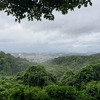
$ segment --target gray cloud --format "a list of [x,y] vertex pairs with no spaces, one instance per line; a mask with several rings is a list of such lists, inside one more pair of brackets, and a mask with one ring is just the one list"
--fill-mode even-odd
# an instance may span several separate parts
[[100,10],[99,12],[100,7],[99,5],[100,1],[98,1],[92,0],[93,4],[93,7],[89,6],[85,8],[83,6],[81,9],[77,9],[76,7],[75,11],[68,11],[70,12],[66,15],[63,15],[60,13],[54,11],[55,16],[55,20],[54,21],[50,21],[43,19],[41,22],[39,21],[34,20],[33,22],[29,22],[25,19],[19,24],[14,21],[14,17],[10,16],[7,16],[5,13],[1,12],[0,13],[0,50],[7,51],[13,51],[18,52],[22,51],[39,52],[92,52],[90,51],[99,52],[100,50],[100,22],[99,24],[100,16]]

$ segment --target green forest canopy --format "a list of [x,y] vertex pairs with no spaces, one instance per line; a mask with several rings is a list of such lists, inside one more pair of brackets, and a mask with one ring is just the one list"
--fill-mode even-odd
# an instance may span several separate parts
[[24,70],[32,63],[28,61],[29,60],[23,59],[18,57],[16,58],[9,53],[7,53],[7,54],[1,51],[0,54],[0,75],[4,76],[7,75],[7,76],[16,74],[16,73]]
[[[58,66],[54,67],[55,66],[50,66],[55,68],[55,70],[59,71],[61,74],[63,70],[63,75],[60,76],[62,77],[56,76],[58,75],[55,76],[56,71],[53,72],[55,73],[51,73],[49,69],[48,72],[43,65],[34,65],[34,64],[29,66],[27,60],[19,58],[15,58],[9,54],[5,54],[4,52],[0,52],[0,68],[2,68],[1,72],[2,71],[7,71],[4,69],[8,68],[9,70],[8,72],[12,71],[13,73],[18,67],[20,72],[21,71],[20,67],[23,68],[23,71],[18,73],[15,75],[8,77],[7,77],[0,79],[0,100],[100,100],[100,54],[97,54],[91,55],[87,57],[77,56],[75,59],[75,56],[72,56],[67,58],[68,62],[72,63],[71,61],[72,59],[72,61],[76,59],[77,64],[79,64],[84,61],[88,61],[88,65],[85,66],[77,71],[73,72],[72,70],[67,68],[65,69],[66,66],[61,66],[59,68],[59,61],[63,61],[63,57],[59,59],[54,60]],[[26,66],[27,64],[27,69],[24,69],[24,66],[21,66],[24,65]],[[66,62],[64,59],[64,63]],[[0,73],[1,75],[3,74],[1,73]]]
[[15,21],[19,21],[26,17],[27,17],[29,21],[33,21],[33,19],[40,20],[41,20],[42,17],[46,18],[44,19],[54,20],[54,16],[53,11],[57,11],[62,13],[63,14],[67,14],[68,12],[68,10],[74,10],[74,8],[79,7],[77,8],[81,8],[81,6],[87,7],[89,3],[90,6],[91,4],[92,6],[92,4],[91,0],[1,0],[0,3],[0,10],[5,10],[3,11],[7,12],[8,15],[11,14],[16,17]]
[[[39,65],[35,66],[31,66],[25,71],[14,76],[0,80],[0,100],[100,100],[100,65],[100,61],[98,61],[93,64],[90,64],[85,67],[74,74],[70,71],[69,71],[66,73],[64,73],[68,76],[71,75],[71,77],[67,78],[69,77],[64,78],[67,80],[63,81],[61,80],[62,84],[64,82],[66,83],[61,85],[57,83],[56,83],[52,80],[52,76],[42,67],[44,66]],[[48,81],[50,85],[44,83],[48,83]],[[36,83],[36,84],[33,83],[37,82]],[[43,84],[40,83],[43,82]],[[51,83],[54,82],[54,84]],[[31,82],[31,86],[30,84]],[[27,80],[28,79],[30,80]],[[42,81],[43,80],[45,81]]]

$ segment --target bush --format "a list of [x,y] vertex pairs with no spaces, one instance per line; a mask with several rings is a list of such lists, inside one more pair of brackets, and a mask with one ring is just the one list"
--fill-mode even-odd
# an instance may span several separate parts
[[46,91],[50,97],[51,98],[54,100],[77,100],[78,92],[75,88],[76,87],[66,86],[59,86],[55,85],[53,86],[48,86],[46,87]]

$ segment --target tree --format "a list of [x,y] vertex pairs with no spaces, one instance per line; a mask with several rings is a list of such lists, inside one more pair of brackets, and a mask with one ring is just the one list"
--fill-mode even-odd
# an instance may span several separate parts
[[69,78],[73,76],[74,75],[73,71],[69,69],[70,70],[67,70],[61,78],[59,82],[60,85],[66,85],[67,82]]
[[29,67],[25,72],[23,78],[23,82],[25,85],[34,86],[38,86],[42,87],[47,85],[54,84],[56,82],[56,78],[51,74],[45,70],[44,66],[38,65],[34,66],[36,65],[32,66],[34,65],[30,66]]
[[51,99],[52,100],[79,100],[78,97],[78,92],[75,87],[71,86],[65,86],[51,85],[53,86],[48,86],[46,87],[46,91]]
[[86,84],[92,81],[100,81],[100,60],[96,61],[94,63],[90,64],[89,64],[81,69],[77,72],[70,78],[69,79],[67,83],[66,81],[66,84],[73,85],[77,87],[79,89],[83,89]]
[[11,14],[16,17],[15,21],[19,21],[20,23],[20,20],[25,19],[23,18],[27,17],[29,21],[33,21],[33,19],[40,20],[41,20],[42,17],[46,18],[44,19],[54,20],[54,16],[53,11],[59,11],[63,13],[61,14],[67,14],[68,12],[68,10],[74,10],[75,7],[81,8],[81,6],[87,7],[89,3],[91,6],[92,4],[91,0],[1,0],[0,3],[0,10],[5,10],[5,13],[6,11],[8,15]]
[[7,0],[0,0],[0,10],[4,10],[6,8],[8,4]]
[[86,87],[85,91],[87,95],[91,97],[91,100],[100,100],[100,81],[93,81],[89,82],[86,86]]

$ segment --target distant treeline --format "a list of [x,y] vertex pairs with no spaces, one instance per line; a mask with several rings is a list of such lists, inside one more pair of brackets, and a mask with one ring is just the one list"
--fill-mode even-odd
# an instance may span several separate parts
[[42,64],[47,67],[50,68],[57,65],[58,66],[59,65],[60,66],[64,66],[70,68],[74,70],[78,70],[83,67],[90,63],[94,62],[95,61],[100,60],[100,53],[96,54],[94,54],[87,56],[76,55],[68,56],[63,56],[56,58],[55,58],[51,60],[49,60],[43,63]]

